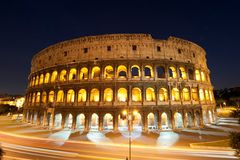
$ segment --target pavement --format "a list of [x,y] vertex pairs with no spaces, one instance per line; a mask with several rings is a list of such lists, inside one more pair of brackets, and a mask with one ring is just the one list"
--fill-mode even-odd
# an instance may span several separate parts
[[[66,159],[126,159],[129,153],[128,138],[127,132],[113,132],[109,131],[97,132],[85,132],[66,130],[49,130],[46,128],[34,125],[11,120],[9,117],[4,116],[0,116],[0,141],[4,150],[6,153],[4,159]],[[191,149],[189,146],[190,143],[213,141],[227,139],[230,131],[240,131],[240,127],[237,123],[236,119],[220,119],[216,125],[208,125],[202,129],[185,129],[181,131],[174,132],[170,131],[164,132],[150,132],[148,133],[134,132],[132,138],[132,159],[136,160],[147,159],[181,160],[182,159],[237,159],[234,156],[234,151],[226,151],[202,149]]]

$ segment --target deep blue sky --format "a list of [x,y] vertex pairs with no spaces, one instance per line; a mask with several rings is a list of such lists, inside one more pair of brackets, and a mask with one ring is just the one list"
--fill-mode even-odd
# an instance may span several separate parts
[[1,75],[0,80],[0,93],[8,93],[13,94],[17,93],[24,94],[27,83],[27,78],[30,71],[31,58],[35,53],[51,44],[61,41],[87,35],[91,35],[111,33],[150,33],[154,38],[165,39],[170,35],[182,38],[195,42],[205,48],[207,53],[208,65],[211,71],[211,77],[213,85],[217,88],[240,86],[240,73],[239,69],[240,65],[240,5],[237,0],[219,1],[203,1],[198,0],[186,1],[171,1],[163,0],[147,1],[135,0],[122,1],[113,0],[109,1],[99,0],[94,1],[88,0],[83,1],[71,0],[62,1],[58,0],[39,1],[27,0],[15,1],[8,0],[0,2],[0,71]]

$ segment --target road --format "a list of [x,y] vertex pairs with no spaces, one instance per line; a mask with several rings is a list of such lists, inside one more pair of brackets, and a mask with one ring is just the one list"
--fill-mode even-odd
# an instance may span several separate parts
[[[52,140],[50,139],[33,137],[13,134],[5,132],[0,131],[0,140],[2,147],[5,152],[4,160],[14,160],[12,159],[21,160],[57,160],[55,159],[64,160],[74,160],[78,159],[85,160],[123,160],[127,158],[128,152],[128,145],[120,144],[110,144],[104,143],[98,144],[91,142],[69,141]],[[186,147],[182,148],[177,148],[173,147],[167,148],[152,146],[146,146],[134,145],[132,149],[132,160],[184,160],[188,159],[193,160],[220,160],[220,159],[224,160],[237,159],[233,155],[233,151],[225,151],[207,150],[191,149]]]

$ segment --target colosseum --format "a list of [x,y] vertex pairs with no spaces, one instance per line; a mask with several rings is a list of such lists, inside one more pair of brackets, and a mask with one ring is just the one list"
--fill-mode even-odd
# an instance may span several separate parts
[[213,123],[216,121],[215,110],[215,102],[213,94],[213,87],[210,80],[210,72],[207,66],[205,50],[193,42],[174,37],[170,37],[165,40],[159,39],[153,39],[151,35],[147,34],[105,34],[107,35],[88,36],[61,42],[50,46],[42,50],[33,57],[31,65],[31,72],[28,78],[29,82],[26,92],[26,101],[24,105],[24,121],[38,125],[45,126],[52,129],[62,128],[87,131],[92,130],[108,130],[119,131],[129,129],[129,119],[132,122],[131,129],[144,131],[157,130],[161,131],[166,130],[174,130],[186,128],[198,128],[208,123]]

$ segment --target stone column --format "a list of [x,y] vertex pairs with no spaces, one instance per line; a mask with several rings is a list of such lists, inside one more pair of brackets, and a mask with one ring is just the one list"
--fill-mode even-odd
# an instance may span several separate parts
[[101,131],[103,130],[103,114],[100,114],[98,115],[99,117],[98,130]]
[[146,132],[148,131],[148,121],[147,114],[145,113],[142,114],[143,127],[143,131]]
[[44,110],[43,121],[43,126],[46,126],[47,124],[47,112],[48,111]]
[[113,129],[114,131],[118,131],[118,112],[115,112],[113,116]]
[[160,111],[158,111],[158,129],[161,130],[162,130],[162,117],[161,119],[162,112]]
[[71,115],[73,116],[72,125],[72,130],[75,130],[76,128],[76,114]]
[[171,118],[172,128],[174,131],[176,129],[175,125],[174,112],[173,110],[172,112],[169,113],[171,113],[171,117],[169,118]]

